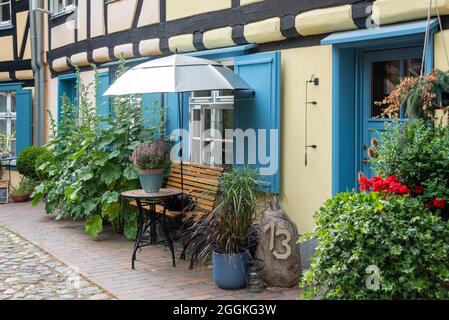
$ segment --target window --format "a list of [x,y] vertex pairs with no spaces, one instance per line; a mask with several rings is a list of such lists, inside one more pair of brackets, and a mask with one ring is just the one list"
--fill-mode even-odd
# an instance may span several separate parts
[[10,25],[11,23],[11,1],[9,0],[0,0],[0,27]]
[[[392,60],[388,61],[374,62],[372,64],[372,91],[371,114],[371,118],[381,118],[384,110],[388,106],[376,104],[376,102],[382,102],[386,97],[392,93],[392,92],[400,82],[402,78],[409,76],[414,76],[420,73],[421,66],[422,62],[422,58],[411,58],[413,59]],[[402,118],[406,110],[401,110],[401,116]]]
[[190,110],[190,144],[191,162],[215,166],[232,165],[233,161],[233,139],[226,140],[225,130],[234,128],[234,95],[233,91],[219,90],[221,91],[204,91],[192,93],[189,100]]
[[57,15],[63,13],[73,11],[75,8],[75,0],[52,0],[51,5],[51,9],[53,13],[53,15]]
[[8,91],[0,92],[0,147],[3,153],[10,153],[14,156],[16,153],[16,97],[15,92]]

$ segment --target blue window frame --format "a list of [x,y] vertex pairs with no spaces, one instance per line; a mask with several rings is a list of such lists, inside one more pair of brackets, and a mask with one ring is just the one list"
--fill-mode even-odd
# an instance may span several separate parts
[[96,105],[97,103],[97,114],[105,116],[110,116],[111,114],[110,98],[106,96],[102,95],[106,92],[110,84],[109,77],[109,73],[107,72],[103,72],[98,75],[97,93],[96,97],[97,97]]
[[[277,51],[264,53],[250,54],[250,51],[256,47],[255,45],[248,45],[238,47],[219,49],[193,53],[192,56],[199,56],[210,59],[234,59],[234,71],[254,89],[255,95],[250,98],[244,93],[236,93],[234,105],[234,128],[243,130],[254,129],[256,133],[257,147],[251,150],[245,142],[245,159],[236,159],[237,154],[234,152],[234,167],[238,167],[242,161],[253,169],[258,169],[262,174],[260,182],[267,192],[274,193],[280,193],[280,179],[281,139],[280,135],[281,123],[281,100],[280,96],[281,82],[281,54]],[[262,163],[259,154],[265,155],[275,162]],[[248,163],[251,157],[250,153],[255,152],[256,163]],[[258,135],[259,129],[266,130],[264,138]],[[258,150],[263,145],[259,139],[265,139],[265,150]],[[277,130],[277,137],[275,134],[273,130]],[[236,144],[234,139],[234,150]],[[270,153],[274,150],[275,154]]]
[[69,99],[71,105],[78,106],[78,79],[76,74],[68,74],[64,75],[58,77],[58,108],[57,112],[58,120],[60,120],[62,115],[61,113],[64,102],[65,97]]
[[[322,45],[333,45],[333,108],[332,113],[333,123],[332,190],[333,194],[354,189],[357,185],[357,175],[361,167],[362,129],[362,115],[361,98],[363,94],[363,87],[358,85],[362,83],[363,57],[364,52],[383,50],[411,50],[416,47],[423,49],[424,39],[427,26],[427,21],[420,21],[377,28],[338,33],[333,34],[322,40]],[[439,23],[435,20],[430,20],[430,34],[426,60],[426,72],[430,72],[433,67],[433,58],[434,52],[433,39]]]
[[[24,148],[32,145],[32,91],[28,89],[23,89],[23,83],[15,83],[13,84],[0,84],[0,92],[6,92],[15,97],[15,110],[8,110],[11,111],[15,111],[15,125],[16,129],[15,135],[16,143],[15,150],[12,150],[14,155],[18,155]],[[12,112],[4,112],[10,114]]]

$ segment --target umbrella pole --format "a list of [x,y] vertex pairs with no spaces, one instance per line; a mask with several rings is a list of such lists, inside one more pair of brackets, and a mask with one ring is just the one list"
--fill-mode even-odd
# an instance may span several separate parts
[[[181,133],[180,137],[181,145],[181,150],[180,154],[181,160],[180,164],[181,170],[181,190],[184,194],[184,188],[183,169],[183,151],[184,153],[183,146],[183,142],[184,144],[183,137],[183,113],[181,109],[181,98],[182,94],[178,93],[178,113],[180,121],[180,127]],[[182,207],[182,211],[184,211],[184,196],[182,196],[182,203],[181,201]]]

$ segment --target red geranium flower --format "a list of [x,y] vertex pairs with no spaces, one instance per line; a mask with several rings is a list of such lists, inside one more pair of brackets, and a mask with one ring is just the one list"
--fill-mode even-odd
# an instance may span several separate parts
[[433,198],[433,205],[438,208],[440,209],[444,209],[445,208],[447,204],[445,200],[443,199],[438,200],[436,197],[434,200]]
[[400,180],[396,177],[394,176],[390,176],[386,178],[385,181],[386,183],[390,184],[394,183],[398,183],[399,181]]
[[390,184],[389,188],[389,192],[397,194],[398,193],[400,193],[401,185],[401,184],[397,182],[394,182]]
[[424,192],[424,187],[421,185],[420,185],[416,187],[414,191],[415,194],[423,194]]
[[406,186],[405,185],[401,185],[399,189],[399,193],[402,194],[408,194],[410,193],[410,189]]
[[371,187],[371,183],[369,179],[364,176],[359,177],[360,191],[369,191]]

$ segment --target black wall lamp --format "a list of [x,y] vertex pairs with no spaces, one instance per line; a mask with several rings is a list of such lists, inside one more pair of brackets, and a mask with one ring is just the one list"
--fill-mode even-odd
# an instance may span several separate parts
[[307,168],[308,162],[308,151],[311,147],[311,149],[316,149],[319,147],[316,145],[309,145],[308,138],[308,111],[309,105],[317,106],[317,101],[309,101],[308,96],[308,94],[309,84],[313,84],[315,86],[319,86],[320,82],[319,78],[317,76],[313,75],[312,75],[311,79],[307,81],[306,82],[305,104],[305,165]]

